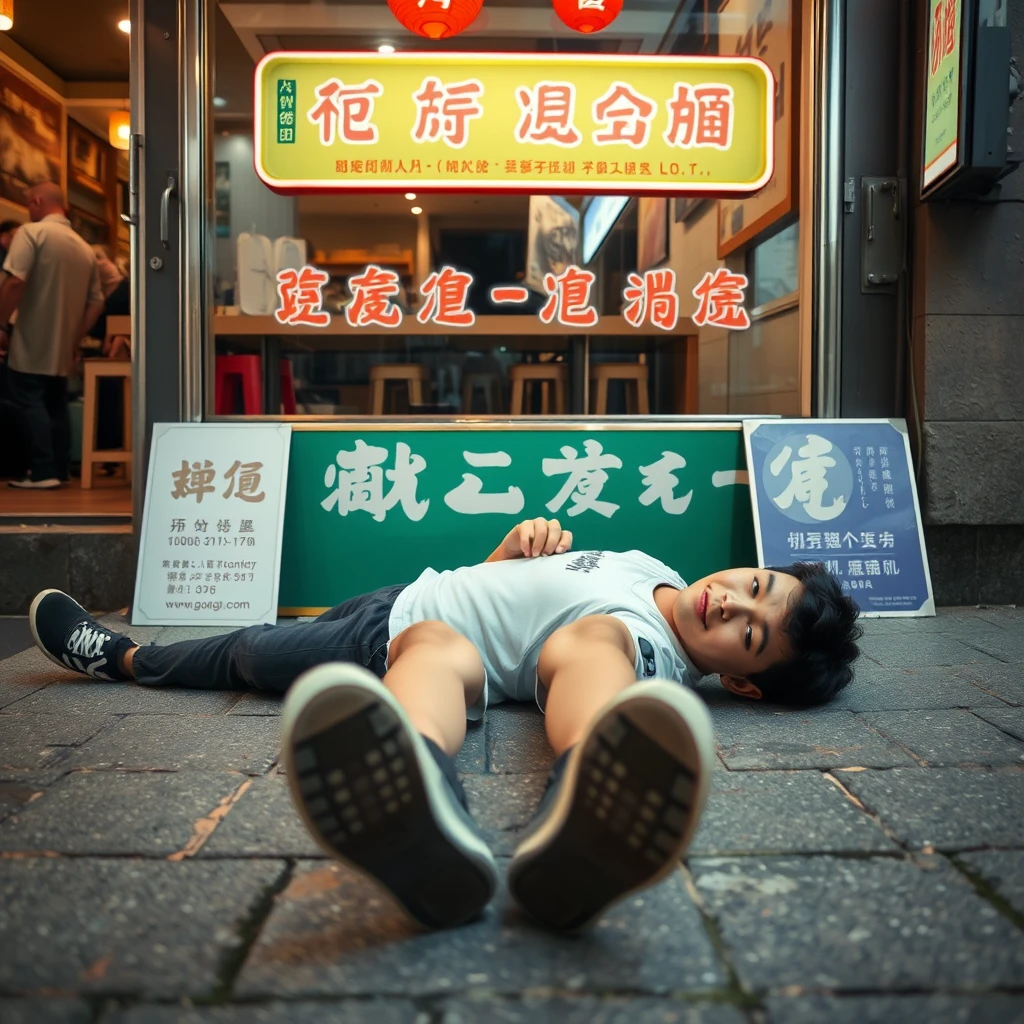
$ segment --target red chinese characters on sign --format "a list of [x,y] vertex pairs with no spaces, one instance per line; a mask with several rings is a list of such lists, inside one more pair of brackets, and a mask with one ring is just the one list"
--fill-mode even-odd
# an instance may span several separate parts
[[483,108],[479,101],[485,89],[479,80],[473,79],[447,84],[430,75],[423,80],[419,90],[412,97],[417,109],[416,121],[411,133],[413,140],[418,143],[442,141],[452,148],[463,148],[469,140],[469,120],[483,116]]
[[425,324],[431,321],[439,325],[453,327],[469,327],[475,323],[475,312],[466,308],[468,293],[473,283],[473,276],[446,265],[441,270],[430,274],[419,289],[426,301],[415,317],[420,323]]
[[578,327],[593,327],[598,321],[597,309],[590,303],[590,293],[595,281],[595,274],[571,264],[561,275],[545,274],[543,283],[549,298],[537,316],[543,323],[548,324],[555,320],[563,326]]
[[281,305],[273,314],[279,323],[295,326],[300,325],[324,327],[330,323],[330,314],[322,309],[322,288],[329,282],[329,274],[310,266],[305,266],[301,270],[287,269],[277,273],[277,288]]
[[666,103],[668,114],[668,126],[663,134],[666,144],[672,147],[687,148],[708,147],[726,151],[731,146],[734,115],[734,100],[733,89],[727,85],[711,84],[694,87],[686,83],[678,82],[675,86],[674,96]]
[[331,79],[316,88],[317,104],[307,112],[307,119],[319,128],[319,137],[322,145],[329,146],[336,140],[350,145],[366,145],[378,142],[378,129],[372,122],[375,98],[383,93],[383,86],[375,79],[369,79],[358,85],[347,85],[336,79]]
[[601,127],[591,135],[593,142],[600,146],[622,144],[638,149],[646,145],[651,131],[651,124],[656,108],[655,103],[635,90],[628,84],[617,81],[600,97],[592,105],[593,120]]
[[489,295],[491,302],[495,304],[522,304],[527,302],[529,298],[529,292],[526,287],[513,285],[500,285],[491,287]]
[[581,134],[574,124],[576,93],[575,85],[567,82],[540,82],[532,89],[522,85],[516,91],[516,98],[522,113],[515,130],[515,139],[520,142],[539,144],[547,143],[565,147],[578,146],[582,140]]
[[935,74],[945,57],[953,53],[956,43],[957,0],[941,0],[935,6],[933,14],[931,64],[931,74]]
[[750,319],[742,305],[749,278],[742,274],[729,272],[724,268],[719,268],[713,273],[707,271],[692,293],[699,303],[697,311],[692,315],[693,322],[698,326],[712,325],[734,330],[744,330],[750,327]]
[[627,276],[627,285],[623,290],[624,306],[623,317],[632,327],[640,327],[646,319],[656,326],[666,331],[671,331],[676,327],[679,316],[679,299],[676,290],[676,274],[674,270],[665,268],[646,271],[642,276],[634,271]]
[[400,292],[399,274],[395,271],[383,269],[377,265],[369,264],[363,273],[349,278],[348,282],[353,298],[345,309],[346,318],[351,327],[377,325],[390,328],[399,326],[403,318],[402,310],[391,300]]

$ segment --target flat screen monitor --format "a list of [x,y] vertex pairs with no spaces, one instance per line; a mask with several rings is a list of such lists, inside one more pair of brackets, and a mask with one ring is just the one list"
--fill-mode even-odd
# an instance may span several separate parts
[[594,257],[605,239],[631,198],[627,196],[594,196],[583,213],[582,222],[582,260],[584,265],[588,264]]

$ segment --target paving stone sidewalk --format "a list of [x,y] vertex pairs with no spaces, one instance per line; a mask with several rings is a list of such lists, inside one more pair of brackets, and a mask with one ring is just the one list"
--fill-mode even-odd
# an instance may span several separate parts
[[[933,620],[868,621],[857,679],[828,708],[797,711],[738,703],[709,680],[700,687],[715,717],[719,761],[705,818],[686,861],[675,876],[617,907],[587,937],[564,939],[532,928],[502,896],[479,922],[454,932],[416,933],[382,893],[322,856],[297,821],[277,759],[279,700],[256,694],[164,691],[75,680],[32,650],[0,662],[0,1020],[5,1024],[327,1024],[643,1024],[889,1024],[1024,1024],[1024,609],[946,608]],[[470,732],[459,762],[474,811],[504,864],[541,793],[550,759],[539,712],[529,706],[503,706]],[[167,641],[209,631],[133,630],[141,641]]]

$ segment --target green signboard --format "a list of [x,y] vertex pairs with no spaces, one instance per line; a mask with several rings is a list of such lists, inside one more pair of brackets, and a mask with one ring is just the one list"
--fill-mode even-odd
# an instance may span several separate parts
[[485,560],[515,523],[538,515],[556,519],[573,532],[575,549],[641,549],[667,563],[689,580],[728,566],[756,564],[756,551],[741,423],[611,425],[582,423],[564,426],[445,425],[398,428],[387,424],[294,426],[290,456],[279,599],[282,614],[310,614],[381,586],[413,581],[426,566],[442,570]]
[[964,0],[930,0],[929,36],[924,113],[924,141],[922,191],[926,191],[949,171],[957,166],[962,145],[960,139],[961,107],[961,25]]

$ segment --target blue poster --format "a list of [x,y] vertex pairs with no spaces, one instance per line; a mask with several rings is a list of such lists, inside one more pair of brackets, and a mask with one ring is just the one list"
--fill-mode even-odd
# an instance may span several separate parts
[[906,426],[904,420],[775,420],[745,420],[744,428],[759,560],[762,566],[781,566],[797,561],[823,562],[865,615],[934,615],[933,599]]

